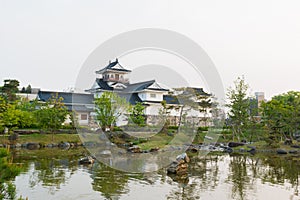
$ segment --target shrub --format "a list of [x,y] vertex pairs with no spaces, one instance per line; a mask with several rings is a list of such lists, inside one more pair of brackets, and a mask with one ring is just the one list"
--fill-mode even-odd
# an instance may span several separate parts
[[122,128],[115,126],[114,128],[113,126],[113,131],[123,131]]
[[204,131],[208,131],[208,127],[198,127],[198,132]]
[[168,129],[171,129],[178,130],[178,126],[168,126]]

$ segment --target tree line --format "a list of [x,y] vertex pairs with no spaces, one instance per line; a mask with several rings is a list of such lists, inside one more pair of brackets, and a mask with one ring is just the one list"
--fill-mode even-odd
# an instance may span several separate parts
[[20,82],[16,80],[4,80],[4,85],[0,89],[0,132],[9,132],[17,128],[35,128],[47,130],[52,131],[62,128],[64,122],[68,114],[67,108],[65,106],[62,98],[58,98],[58,96],[52,96],[48,101],[44,102],[39,102],[36,100],[30,101],[25,98],[18,98],[16,94],[20,92],[18,88]]
[[274,96],[268,101],[262,101],[259,108],[257,100],[249,94],[249,84],[247,84],[244,77],[239,77],[234,83],[234,87],[229,88],[227,92],[227,104],[228,112],[227,127],[231,129],[232,133],[232,139],[240,140],[257,138],[259,140],[265,140],[269,145],[273,145],[281,141],[288,139],[292,140],[298,138],[300,135],[300,92],[296,91],[292,91]]

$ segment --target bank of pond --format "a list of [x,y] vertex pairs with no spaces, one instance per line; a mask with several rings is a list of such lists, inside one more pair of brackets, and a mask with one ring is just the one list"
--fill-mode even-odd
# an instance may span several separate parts
[[34,150],[22,149],[15,149],[11,150],[12,159],[14,164],[21,166],[22,169],[20,174],[16,176],[13,182],[17,189],[17,196],[28,197],[28,199],[141,199],[251,199],[299,199],[299,185],[300,161],[296,155],[263,154],[259,153],[254,155],[250,154],[244,154],[210,153],[204,156],[198,152],[188,152],[189,160],[187,167],[187,172],[182,175],[170,174],[167,171],[167,166],[154,172],[144,173],[134,173],[119,171],[101,163],[97,160],[92,164],[81,165],[78,161],[89,154],[83,146],[70,149],[52,148],[46,148]]

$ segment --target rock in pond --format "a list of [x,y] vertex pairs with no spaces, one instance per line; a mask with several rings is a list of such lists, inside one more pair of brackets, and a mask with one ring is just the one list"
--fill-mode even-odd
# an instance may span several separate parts
[[39,147],[41,146],[37,143],[27,143],[26,148],[32,150],[41,148]]
[[300,148],[300,145],[291,145],[292,148]]
[[79,164],[93,164],[95,160],[94,159],[93,157],[89,156],[82,158],[79,160]]
[[233,147],[244,146],[245,144],[246,143],[238,142],[230,142],[227,144],[229,145],[227,146],[232,148]]
[[188,157],[186,153],[184,153],[178,156],[177,157],[175,162],[174,160],[168,168],[167,167],[167,172],[171,174],[183,174],[187,173],[188,168],[188,164],[186,163],[190,162],[190,158]]
[[277,152],[277,154],[287,154],[287,151],[282,149],[278,149]]
[[159,151],[159,147],[153,147],[155,148],[151,148],[150,151],[151,152],[155,152]]
[[142,152],[139,146],[131,146],[133,147],[129,147],[127,150],[128,152],[135,153],[141,153]]
[[296,150],[289,150],[289,154],[297,154],[299,152]]

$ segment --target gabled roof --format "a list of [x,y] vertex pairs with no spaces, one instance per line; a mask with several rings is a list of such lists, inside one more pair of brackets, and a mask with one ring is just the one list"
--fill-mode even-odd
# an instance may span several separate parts
[[99,87],[99,89],[108,90],[113,90],[113,87],[110,87],[107,83],[106,81],[105,81],[101,78],[102,79],[98,78],[97,77],[96,81]]
[[125,69],[118,61],[118,59],[115,60],[117,61],[111,62],[105,67],[104,68],[97,71],[96,70],[96,74],[101,74],[105,72],[106,71],[111,70],[116,71],[127,72],[131,72],[131,70]]
[[152,80],[148,81],[140,82],[136,83],[127,85],[127,88],[124,89],[123,92],[136,92],[147,89],[150,86],[155,82],[155,80]]
[[170,91],[167,89],[163,88],[156,82],[155,82],[146,89],[150,90],[165,91]]
[[66,103],[86,104],[93,104],[94,99],[94,95],[92,94],[79,93],[65,92],[46,91],[39,91],[38,94],[38,99],[42,101],[46,101],[50,99],[52,97],[57,95],[58,98],[62,97],[63,99],[62,103]]
[[125,98],[127,102],[128,102],[133,105],[134,105],[139,102],[143,102],[142,101],[139,97],[137,93],[130,93],[132,94],[128,93],[119,93],[119,95],[121,98]]
[[164,91],[168,91],[168,89],[165,89],[159,86],[155,81],[156,80],[152,80],[148,81],[140,82],[132,84],[128,84],[126,89],[122,90],[124,92],[138,92],[144,90],[149,90]]
[[62,101],[68,109],[68,110],[85,111],[90,111],[91,109],[85,106],[88,105],[93,105],[94,100],[94,96],[93,94],[77,93],[65,92],[45,91],[39,91],[37,96],[38,100],[46,102],[47,101],[53,97],[57,97],[56,96],[59,98],[62,97],[63,99]]

